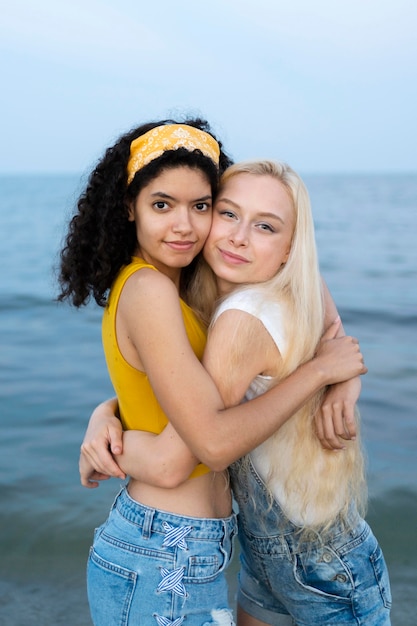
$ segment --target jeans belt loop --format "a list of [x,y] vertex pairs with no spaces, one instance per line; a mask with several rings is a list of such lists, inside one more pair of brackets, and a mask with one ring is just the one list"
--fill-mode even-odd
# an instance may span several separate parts
[[147,509],[145,512],[144,521],[143,519],[142,535],[145,539],[149,539],[151,535],[152,529],[153,518],[155,513],[155,509]]

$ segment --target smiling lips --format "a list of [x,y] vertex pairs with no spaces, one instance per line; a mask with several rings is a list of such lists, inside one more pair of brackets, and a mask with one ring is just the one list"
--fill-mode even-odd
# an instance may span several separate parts
[[249,263],[249,260],[241,256],[223,249],[219,248],[218,250],[219,250],[221,256],[225,262],[233,265],[237,265]]
[[165,241],[166,245],[170,247],[172,249],[178,251],[187,251],[191,250],[194,246],[196,242],[192,241]]

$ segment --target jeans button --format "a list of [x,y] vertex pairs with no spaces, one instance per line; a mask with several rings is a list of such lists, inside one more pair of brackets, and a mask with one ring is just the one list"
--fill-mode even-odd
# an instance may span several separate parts
[[329,553],[324,553],[323,557],[323,561],[327,563],[330,563],[332,560],[332,555]]
[[345,583],[347,579],[346,575],[344,574],[339,574],[336,576],[336,580],[341,583]]

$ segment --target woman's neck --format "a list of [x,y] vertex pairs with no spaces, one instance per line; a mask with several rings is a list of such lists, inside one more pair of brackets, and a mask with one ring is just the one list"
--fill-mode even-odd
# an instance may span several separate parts
[[216,282],[218,297],[224,297],[228,295],[236,289],[240,285],[233,284],[227,281],[225,281],[217,277],[216,278]]
[[143,254],[139,250],[135,252],[134,256],[141,259],[145,262],[153,266],[160,272],[167,276],[174,284],[179,292],[180,287],[180,283],[182,268],[169,267],[163,264],[155,263],[154,259],[149,259]]

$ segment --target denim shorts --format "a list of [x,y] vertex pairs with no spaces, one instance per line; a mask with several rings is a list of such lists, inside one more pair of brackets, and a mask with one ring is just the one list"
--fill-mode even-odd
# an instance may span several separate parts
[[390,626],[391,595],[388,573],[381,549],[369,526],[352,506],[346,524],[336,523],[324,540],[320,540],[316,533],[310,532],[304,540],[299,539],[299,528],[290,522],[276,501],[271,505],[265,485],[250,462],[248,471],[242,471],[242,463],[236,462],[230,470],[232,486],[239,509],[239,537],[241,548],[241,569],[239,575],[238,602],[242,609],[255,618],[273,626],[322,626],[333,625]]
[[183,622],[190,626],[216,625],[221,626],[233,626],[233,617],[229,606],[225,570],[231,559],[233,538],[237,531],[236,518],[234,514],[228,518],[214,519],[187,517],[157,510],[140,504],[132,499],[124,487],[116,498],[106,522],[95,531],[94,543],[90,551],[87,570],[87,588],[91,614],[94,626],[180,626]]

